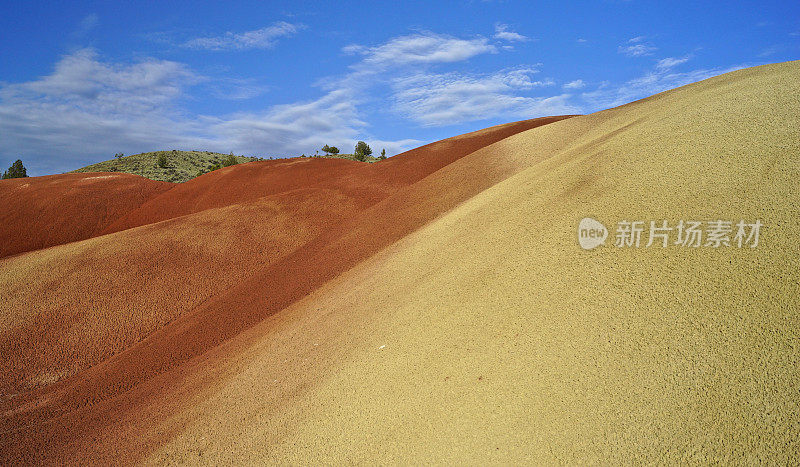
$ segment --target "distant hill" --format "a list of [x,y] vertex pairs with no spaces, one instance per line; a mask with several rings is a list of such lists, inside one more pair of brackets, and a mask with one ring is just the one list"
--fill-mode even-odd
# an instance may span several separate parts
[[[93,172],[121,172],[139,175],[152,180],[178,183],[187,181],[210,170],[216,164],[220,164],[229,155],[207,151],[187,151],[174,150],[170,151],[157,151],[121,157],[97,163],[72,171],[72,173]],[[158,157],[163,154],[167,157],[167,167],[163,168],[159,167],[157,162]],[[257,158],[241,156],[235,156],[239,163],[249,162]]]
[[[121,157],[97,163],[75,170],[69,173],[102,172],[120,172],[138,175],[152,180],[179,183],[187,181],[211,170],[215,165],[219,166],[230,155],[208,151],[190,151],[173,150],[169,151],[157,151]],[[338,154],[330,156],[319,156],[317,157],[356,160],[353,154]],[[262,159],[257,157],[235,156],[238,163],[243,163]],[[158,157],[163,154],[167,157],[167,168],[160,168],[157,162]],[[366,162],[374,162],[380,159],[369,155]]]

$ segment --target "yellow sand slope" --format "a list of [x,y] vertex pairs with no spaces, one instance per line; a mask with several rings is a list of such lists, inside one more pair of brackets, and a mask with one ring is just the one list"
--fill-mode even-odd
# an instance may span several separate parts
[[[490,165],[518,168],[518,172],[331,282],[313,294],[215,352],[232,354],[227,367],[211,369],[223,378],[202,399],[159,429],[177,434],[152,454],[151,461],[411,462],[738,461],[798,462],[800,447],[800,246],[800,61],[737,71],[607,111],[535,128],[485,148],[430,176],[442,177],[475,159]],[[613,246],[616,221],[760,220],[764,223],[758,248],[644,248],[619,248]],[[577,223],[587,215],[606,223],[612,233],[606,245],[588,252],[577,246]]]

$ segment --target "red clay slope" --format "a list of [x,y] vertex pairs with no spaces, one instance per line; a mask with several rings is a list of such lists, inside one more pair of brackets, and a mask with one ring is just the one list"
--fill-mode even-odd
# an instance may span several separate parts
[[372,180],[370,165],[343,159],[296,158],[246,163],[218,170],[178,185],[166,192],[152,198],[107,227],[104,233],[109,233],[195,213],[208,209],[222,207],[301,189],[334,189],[366,206],[373,204],[397,186],[383,184]]
[[152,198],[106,228],[104,234],[201,211],[205,209],[230,205],[300,188],[334,188],[343,190],[345,194],[360,200],[365,207],[374,204],[399,188],[413,183],[475,150],[525,130],[568,117],[547,117],[500,125],[432,143],[373,164],[354,164],[350,161],[339,159],[300,158],[249,163],[230,169],[219,170],[178,185],[167,192]]
[[4,180],[0,182],[0,232],[0,258],[20,253],[89,238],[99,234],[111,223],[134,209],[153,196],[169,190],[174,184],[149,180],[135,175],[119,173],[80,173]]
[[[471,161],[429,177],[433,173],[476,150],[519,132],[565,118],[553,117],[505,125],[421,147],[383,162],[370,165],[318,159],[284,161],[228,168],[179,186],[150,200],[108,230],[121,229],[185,215],[223,204],[270,195],[276,191],[307,187],[333,186],[362,205],[353,215],[331,222],[318,236],[284,256],[274,258],[250,277],[233,286],[149,335],[145,340],[101,363],[49,387],[23,394],[11,401],[0,401],[0,430],[7,441],[0,445],[0,458],[20,461],[67,459],[85,449],[112,449],[108,446],[93,446],[91,441],[119,416],[135,409],[141,401],[129,397],[144,392],[157,398],[161,387],[174,379],[168,375],[188,362],[309,293],[332,278],[500,179],[513,173],[513,167],[500,163],[487,167],[482,160]],[[197,264],[194,274],[206,274],[204,264]],[[272,171],[282,172],[284,176],[273,176]]]
[[358,201],[332,189],[298,189],[243,203],[208,210],[157,223],[0,260],[0,282],[11,291],[0,304],[0,393],[17,393],[50,384],[98,363],[138,342],[154,331],[246,278],[253,273],[299,248],[320,234],[330,225],[357,214],[361,209]]

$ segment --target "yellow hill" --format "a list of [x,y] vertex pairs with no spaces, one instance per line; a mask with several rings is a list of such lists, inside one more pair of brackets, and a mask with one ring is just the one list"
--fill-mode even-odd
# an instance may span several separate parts
[[[186,381],[187,386],[214,375],[219,380],[191,405],[151,430],[166,434],[148,460],[408,463],[671,462],[798,462],[800,431],[800,282],[798,241],[800,201],[800,61],[733,72],[617,108],[532,129],[478,151],[431,175],[426,183],[450,179],[476,162],[510,176],[325,285],[314,293],[214,351],[220,358]],[[613,247],[614,228],[619,220],[665,220],[674,225],[679,220],[761,220],[764,225],[757,248]],[[612,233],[606,245],[589,252],[577,246],[577,223],[587,215],[605,223]]]

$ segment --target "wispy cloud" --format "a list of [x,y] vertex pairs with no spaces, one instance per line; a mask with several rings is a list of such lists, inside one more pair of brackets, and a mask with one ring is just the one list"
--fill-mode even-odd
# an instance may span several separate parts
[[262,95],[266,93],[270,90],[270,86],[258,83],[255,79],[228,78],[219,78],[205,86],[211,92],[213,96],[219,99],[236,100],[245,100],[254,98]]
[[[226,141],[234,141],[241,148],[273,148],[283,153],[296,154],[300,151],[312,152],[328,142],[343,145],[354,145],[367,124],[359,119],[356,105],[359,99],[347,90],[340,89],[328,93],[319,99],[303,102],[275,106],[263,112],[240,113],[219,120],[210,125],[211,132]],[[419,141],[407,139],[398,141],[382,141],[383,146],[391,153],[401,152]]]
[[669,68],[655,67],[641,76],[626,82],[619,86],[614,87],[606,83],[594,91],[584,93],[580,96],[585,103],[586,111],[595,111],[618,106],[668,90],[747,67],[744,65],[725,68],[698,69],[685,72],[673,72]]
[[[465,61],[482,54],[502,53],[506,46],[494,46],[483,36],[467,39],[426,32],[393,38],[382,44],[371,47],[351,44],[343,52],[363,57],[350,67],[356,71],[339,80],[326,80],[323,85],[328,89],[357,89],[357,95],[369,95],[368,89],[378,83],[390,85],[394,111],[413,122],[426,126],[443,126],[502,117],[521,118],[541,116],[553,112],[557,113],[574,112],[575,108],[566,104],[567,95],[531,96],[531,91],[556,84],[550,79],[533,79],[538,65],[501,70],[493,73],[475,74],[434,71],[433,65]],[[518,41],[530,39],[507,30],[506,26],[498,24],[495,33],[507,33],[495,38]]]
[[99,21],[98,15],[93,13],[86,16],[82,19],[77,30],[76,29],[75,35],[79,36],[83,36],[96,27]]
[[544,97],[524,96],[519,93],[553,85],[553,81],[548,79],[534,80],[530,76],[537,73],[536,69],[528,67],[502,71],[487,75],[465,75],[456,73],[434,74],[419,74],[397,79],[393,84],[394,89],[395,109],[406,117],[426,126],[441,126],[505,116],[509,117],[530,118],[546,115],[576,112],[575,108],[567,103],[568,95],[559,95]]
[[85,42],[92,31],[96,28],[99,23],[99,18],[97,14],[92,13],[83,17],[77,25],[66,37],[68,49],[75,50],[79,49],[85,46]]
[[768,57],[777,53],[783,50],[785,48],[781,45],[773,45],[764,49],[759,53],[759,57]]
[[618,47],[618,52],[631,57],[636,57],[652,55],[657,49],[655,46],[645,41],[646,37],[644,36],[638,36],[628,40],[627,43]]
[[660,70],[667,70],[679,65],[685,63],[690,60],[691,56],[686,56],[679,58],[673,57],[669,57],[662,59],[658,60],[656,64],[656,68]]
[[421,33],[396,37],[380,45],[372,47],[357,45],[350,45],[344,48],[343,53],[362,55],[362,60],[354,67],[362,69],[369,68],[375,70],[381,70],[391,67],[418,64],[451,63],[466,60],[480,54],[497,53],[497,48],[489,43],[487,38],[481,37],[470,39],[463,39],[429,32]]
[[273,25],[256,30],[238,33],[228,32],[219,36],[205,37],[192,39],[184,43],[184,46],[189,48],[210,50],[214,51],[229,50],[266,49],[273,47],[279,38],[293,35],[305,27],[300,24],[294,24],[286,22],[278,22]]
[[508,26],[504,24],[497,24],[495,27],[495,31],[494,38],[511,42],[525,42],[530,40],[530,38],[519,33],[508,30]]
[[563,88],[567,90],[575,90],[584,88],[586,85],[583,80],[579,79],[563,84]]

